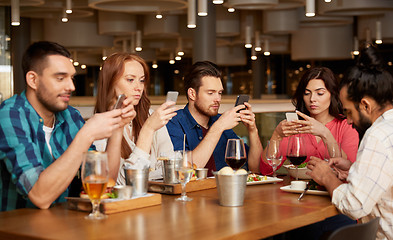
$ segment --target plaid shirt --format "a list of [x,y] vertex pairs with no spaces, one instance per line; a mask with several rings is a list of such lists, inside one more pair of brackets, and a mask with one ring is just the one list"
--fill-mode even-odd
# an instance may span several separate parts
[[349,216],[362,222],[367,222],[376,217],[381,217],[380,224],[377,235],[377,239],[393,239],[393,110],[389,110],[382,114],[366,132],[360,144],[356,160],[350,169],[348,179],[348,184],[343,184],[334,190],[332,198],[332,202],[340,211]]
[[[43,170],[47,168],[54,160],[61,156],[70,144],[79,130],[83,126],[84,121],[79,112],[74,108],[69,106],[66,110],[56,113],[56,120],[50,141],[53,157],[50,152],[45,140],[45,134],[43,130],[43,120],[37,113],[28,101],[24,92],[20,95],[15,95],[11,98],[3,102],[0,107],[0,201],[1,211],[5,211],[14,209],[34,206],[27,196]],[[68,189],[55,200],[55,202],[64,202],[68,193]]]

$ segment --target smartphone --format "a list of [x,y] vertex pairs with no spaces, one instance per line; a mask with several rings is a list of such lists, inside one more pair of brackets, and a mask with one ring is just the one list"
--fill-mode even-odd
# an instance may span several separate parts
[[245,103],[243,102],[248,102],[249,100],[249,95],[241,94],[242,95],[238,95],[236,100],[235,107],[239,105],[241,105]]
[[180,94],[176,91],[169,91],[167,92],[166,101],[170,101],[177,102],[178,94]]
[[299,120],[298,116],[296,112],[287,112],[286,115],[286,120],[289,122],[293,120]]
[[118,94],[117,100],[113,108],[113,109],[117,109],[121,108],[124,100],[125,100],[125,96],[124,94],[120,94],[119,96]]

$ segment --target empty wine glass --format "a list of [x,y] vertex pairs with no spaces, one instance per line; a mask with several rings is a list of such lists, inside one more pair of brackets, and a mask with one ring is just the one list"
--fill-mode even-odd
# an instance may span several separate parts
[[306,148],[306,146],[304,138],[302,134],[297,134],[289,137],[288,144],[287,153],[287,157],[294,166],[296,166],[296,180],[298,180],[298,166],[302,163],[307,159]]
[[[281,164],[283,156],[282,158],[282,156],[279,149],[280,147],[280,141],[278,140],[271,140],[267,142],[266,154],[266,158],[269,165],[272,167],[273,171],[273,175],[274,179],[276,177],[276,173],[277,167]],[[276,182],[273,183],[276,184]]]
[[85,217],[87,219],[91,219],[98,220],[107,218],[107,215],[100,212],[100,206],[101,198],[106,188],[108,181],[109,175],[107,154],[103,152],[94,151],[90,151],[84,154],[84,160],[82,166],[82,181],[85,192],[87,193],[92,204],[92,213]]
[[245,164],[246,160],[246,153],[244,143],[242,139],[228,139],[225,154],[225,160],[228,165],[233,169],[236,170],[240,168]]
[[341,149],[340,145],[336,142],[331,142],[329,143],[324,143],[325,149],[325,153],[324,160],[328,162],[329,162],[331,158],[343,157],[342,156]]
[[182,158],[178,160],[180,164],[175,164],[176,175],[178,180],[180,181],[182,189],[182,192],[180,197],[175,199],[177,201],[192,201],[192,198],[186,196],[186,185],[190,180],[192,176],[194,171],[193,166],[192,152],[190,151],[184,151],[183,154]]

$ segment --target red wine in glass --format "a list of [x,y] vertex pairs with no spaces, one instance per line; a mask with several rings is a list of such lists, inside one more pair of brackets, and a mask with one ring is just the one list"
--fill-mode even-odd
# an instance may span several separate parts
[[293,135],[289,137],[288,144],[287,153],[287,157],[291,162],[292,164],[296,166],[296,180],[298,180],[298,169],[297,167],[306,160],[307,156],[306,151],[306,146],[304,138],[302,134],[296,134],[298,135]]
[[244,143],[242,139],[228,139],[225,154],[225,160],[228,165],[233,169],[236,170],[240,168],[245,164],[246,160],[246,153]]
[[306,160],[307,156],[287,156],[287,160],[288,158],[292,164],[296,166],[298,166],[304,162]]
[[246,161],[246,157],[237,158],[235,157],[226,157],[225,160],[228,165],[232,168],[234,169],[238,169],[242,167],[245,163]]

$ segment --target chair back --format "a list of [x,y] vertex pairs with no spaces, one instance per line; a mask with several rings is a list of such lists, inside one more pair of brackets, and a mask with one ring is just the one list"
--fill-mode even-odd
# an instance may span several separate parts
[[376,218],[366,223],[346,226],[345,226],[335,231],[329,236],[328,240],[346,240],[350,239],[363,240],[375,240],[379,224],[379,217]]

